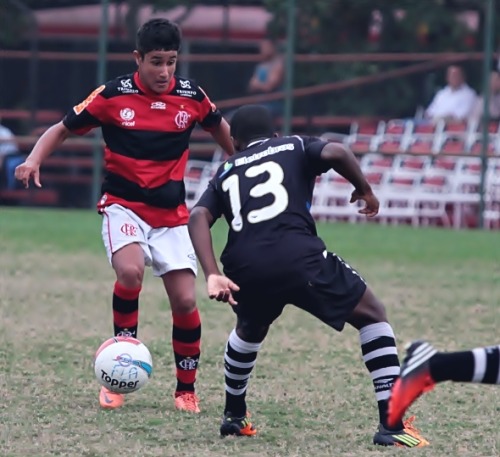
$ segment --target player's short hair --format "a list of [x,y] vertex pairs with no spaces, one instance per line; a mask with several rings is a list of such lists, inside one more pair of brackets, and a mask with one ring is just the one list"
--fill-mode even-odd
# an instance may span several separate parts
[[257,138],[271,138],[274,134],[273,118],[271,112],[267,107],[260,105],[244,105],[236,110],[232,117],[230,125],[230,133],[232,137],[241,142],[247,143]]
[[181,42],[181,33],[177,24],[166,19],[160,18],[155,18],[146,22],[138,29],[136,37],[136,50],[143,56],[149,52],[159,50],[164,51],[179,50]]

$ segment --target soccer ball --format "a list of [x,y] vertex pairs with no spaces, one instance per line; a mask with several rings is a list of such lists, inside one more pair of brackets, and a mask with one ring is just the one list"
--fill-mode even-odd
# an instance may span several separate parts
[[132,337],[116,336],[109,339],[102,343],[95,355],[94,364],[95,375],[99,383],[113,392],[120,393],[130,393],[138,390],[147,384],[152,373],[152,358],[148,349],[142,342],[137,339]]

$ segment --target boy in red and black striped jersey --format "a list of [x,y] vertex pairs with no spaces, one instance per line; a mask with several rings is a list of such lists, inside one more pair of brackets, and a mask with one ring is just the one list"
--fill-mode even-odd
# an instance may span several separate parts
[[[228,124],[202,89],[191,80],[174,76],[181,40],[180,31],[176,24],[164,19],[152,19],[144,24],[137,33],[137,49],[133,52],[138,69],[135,73],[119,77],[97,88],[82,102],[69,111],[62,121],[48,129],[41,137],[24,163],[16,169],[16,177],[28,186],[30,179],[40,188],[40,164],[72,133],[81,135],[96,127],[101,127],[105,144],[105,175],[98,210],[103,215],[102,236],[109,260],[116,273],[112,304],[115,335],[137,336],[138,316],[138,300],[142,284],[145,266],[152,266],[154,275],[162,278],[171,306],[173,320],[172,341],[177,371],[177,387],[174,395],[176,409],[199,412],[198,398],[195,394],[194,384],[200,353],[201,324],[195,298],[195,276],[197,272],[197,262],[187,229],[189,214],[185,202],[184,172],[189,153],[188,147],[191,133],[197,123],[210,132],[219,145],[229,154],[233,153]],[[99,399],[103,408],[115,408],[123,405],[123,396],[102,388]]]

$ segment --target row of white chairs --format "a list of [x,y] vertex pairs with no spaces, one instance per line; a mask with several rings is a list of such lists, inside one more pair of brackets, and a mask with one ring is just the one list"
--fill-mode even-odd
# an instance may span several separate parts
[[[399,175],[391,171],[385,171],[381,178],[370,183],[380,201],[380,212],[375,219],[385,224],[409,223],[414,226],[427,225],[441,225],[458,229],[465,226],[468,215],[477,213],[480,197],[478,190],[480,182],[478,178],[465,175],[461,176],[441,175],[427,175],[415,176]],[[353,189],[352,185],[334,171],[330,171],[319,179],[315,187],[313,204],[311,209],[313,216],[321,220],[344,219],[354,222],[367,220],[365,216],[358,213],[359,206],[348,203]],[[486,180],[485,203],[485,218],[492,227],[500,222],[500,177]]]
[[[465,226],[468,214],[477,214],[480,198],[479,192],[481,181],[481,159],[477,157],[432,157],[399,155],[386,157],[376,154],[365,154],[360,161],[362,170],[379,198],[381,205],[379,215],[374,219],[382,223],[409,223],[415,226],[434,224],[457,228]],[[353,189],[352,185],[335,171],[331,170],[317,179],[311,211],[314,217],[321,220],[342,219],[352,221],[365,221],[366,217],[358,214],[359,206],[348,203]],[[485,196],[485,209],[483,215],[487,226],[500,229],[500,158],[489,158],[484,182]],[[192,160],[188,161],[185,179],[187,204],[190,209],[200,197],[220,164],[220,156],[211,162]]]
[[[405,153],[436,154],[440,153],[481,154],[483,141],[482,126],[477,121],[457,122],[452,123],[441,120],[436,123],[399,119],[394,119],[387,122],[381,121],[375,126],[363,126],[356,123],[352,124],[348,135],[343,138],[343,142],[357,152]],[[500,122],[490,122],[488,128],[487,143],[486,147],[490,155],[500,155]]]

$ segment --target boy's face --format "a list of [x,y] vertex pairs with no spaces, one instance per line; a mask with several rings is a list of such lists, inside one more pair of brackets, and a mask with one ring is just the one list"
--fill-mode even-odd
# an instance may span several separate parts
[[152,91],[158,94],[164,93],[168,88],[176,69],[177,58],[178,52],[175,50],[166,51],[158,50],[151,51],[145,54],[143,59],[140,54],[137,50],[133,52],[138,68],[139,76],[143,84]]

